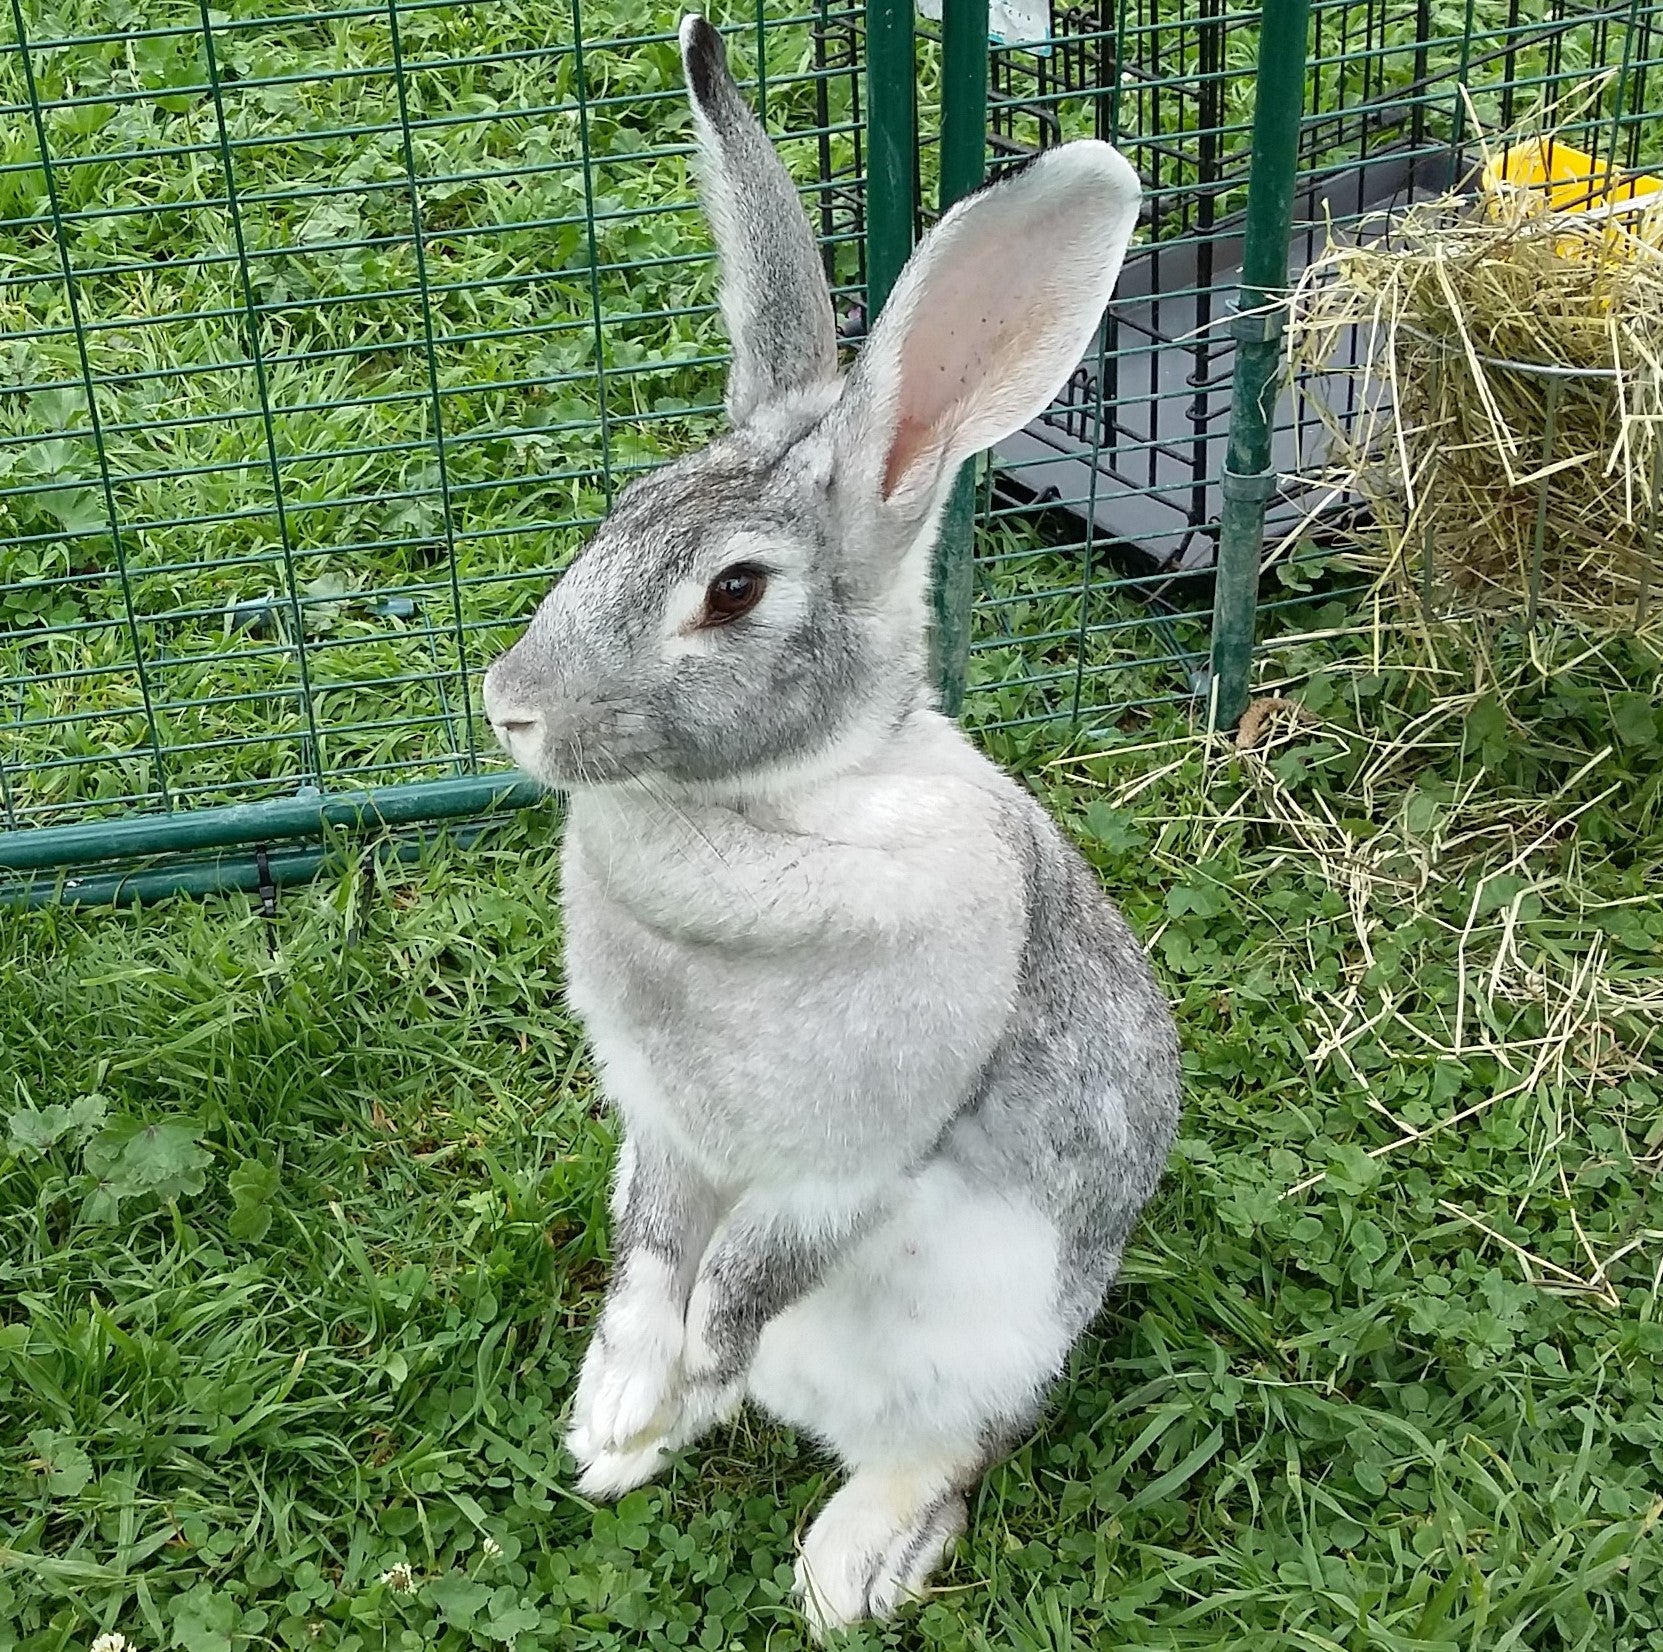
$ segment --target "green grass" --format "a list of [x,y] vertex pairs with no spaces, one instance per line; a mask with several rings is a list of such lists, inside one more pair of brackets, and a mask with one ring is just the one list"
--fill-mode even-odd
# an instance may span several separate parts
[[[1171,709],[1126,716],[1085,755],[1030,733],[1000,743],[1073,829],[1144,937],[1180,1008],[1189,1112],[1168,1180],[1044,1424],[985,1485],[968,1539],[938,1595],[902,1623],[851,1645],[1061,1651],[1098,1646],[1383,1652],[1634,1652],[1663,1645],[1662,1197],[1655,1037],[1663,993],[1663,686],[1658,659],[1633,642],[1497,638],[1477,657],[1442,635],[1437,654],[1364,634],[1287,644],[1304,711],[1273,715],[1252,753],[1207,745]],[[604,1186],[612,1147],[577,1034],[561,1008],[554,823],[530,815],[471,852],[439,847],[423,864],[288,892],[273,922],[239,899],[129,913],[0,915],[0,1650],[61,1652],[113,1629],[142,1649],[800,1647],[786,1593],[795,1535],[827,1488],[829,1467],[808,1444],[749,1416],[613,1511],[576,1498],[558,1429],[605,1270]]]

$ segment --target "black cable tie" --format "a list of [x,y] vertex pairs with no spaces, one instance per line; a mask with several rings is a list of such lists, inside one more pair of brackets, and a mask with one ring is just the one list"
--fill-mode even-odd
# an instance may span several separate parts
[[254,851],[258,882],[257,886],[262,916],[269,921],[277,917],[277,887],[272,874],[266,847],[262,845],[256,845]]

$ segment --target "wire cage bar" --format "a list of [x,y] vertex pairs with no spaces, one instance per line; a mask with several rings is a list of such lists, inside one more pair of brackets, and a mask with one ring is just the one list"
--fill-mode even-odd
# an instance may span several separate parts
[[[234,841],[262,841],[299,817],[401,818],[405,794],[450,809],[515,796],[481,721],[477,676],[633,475],[709,437],[719,408],[722,358],[708,239],[695,205],[673,9],[581,0],[534,8],[467,0],[214,7],[201,0],[144,8],[139,27],[106,28],[99,9],[15,2],[0,32],[0,536],[0,877]],[[754,6],[728,34],[734,60],[803,189],[839,299],[859,327],[868,266],[865,12],[825,0]]]

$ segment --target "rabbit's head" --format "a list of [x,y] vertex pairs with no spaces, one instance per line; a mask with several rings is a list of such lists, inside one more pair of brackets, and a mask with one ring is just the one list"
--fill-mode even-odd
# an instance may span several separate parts
[[855,763],[928,696],[925,627],[931,556],[943,507],[960,464],[1043,412],[1082,356],[1111,292],[1136,221],[1140,187],[1128,163],[1102,142],[1069,143],[956,205],[910,259],[850,376],[838,377],[833,309],[814,236],[787,172],[730,77],[720,36],[702,17],[687,17],[680,32],[707,206],[721,262],[720,308],[734,354],[725,397],[731,431],[707,448],[634,481],[514,645],[487,672],[484,701],[493,729],[522,769],[559,788],[638,781],[739,793]]

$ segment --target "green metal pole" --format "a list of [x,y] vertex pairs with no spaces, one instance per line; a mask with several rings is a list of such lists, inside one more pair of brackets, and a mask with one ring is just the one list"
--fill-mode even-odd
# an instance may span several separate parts
[[173,855],[323,836],[330,828],[370,829],[409,825],[522,807],[547,795],[537,783],[510,772],[405,784],[360,792],[283,798],[256,803],[58,827],[40,827],[0,833],[0,871],[21,872],[162,855]]
[[[985,175],[988,80],[988,0],[950,0],[943,8],[942,67],[942,124],[938,202],[942,213],[982,185]],[[943,709],[952,716],[961,709],[966,685],[973,596],[976,462],[961,467],[946,510],[936,550],[933,598],[934,669]]]
[[875,320],[901,272],[912,248],[916,219],[915,185],[916,161],[915,66],[913,0],[868,0],[866,15],[868,157],[866,195],[867,266],[867,326]]
[[[57,904],[69,906],[144,905],[178,897],[201,898],[233,892],[258,893],[266,877],[271,888],[292,887],[325,872],[338,872],[351,865],[358,854],[350,844],[272,850],[263,865],[246,851],[234,856],[220,856],[170,865],[76,875],[40,872],[0,886],[0,905],[27,910]],[[416,861],[443,833],[437,828],[371,845],[368,852],[377,864]],[[462,849],[471,848],[504,817],[474,820],[449,832],[449,839]]]
[[1248,704],[1266,503],[1275,486],[1271,446],[1273,417],[1280,376],[1282,316],[1278,306],[1285,295],[1307,57],[1309,0],[1265,0],[1258,58],[1257,89],[1242,268],[1235,330],[1237,341],[1228,450],[1223,478],[1211,656],[1214,726],[1234,726]]

